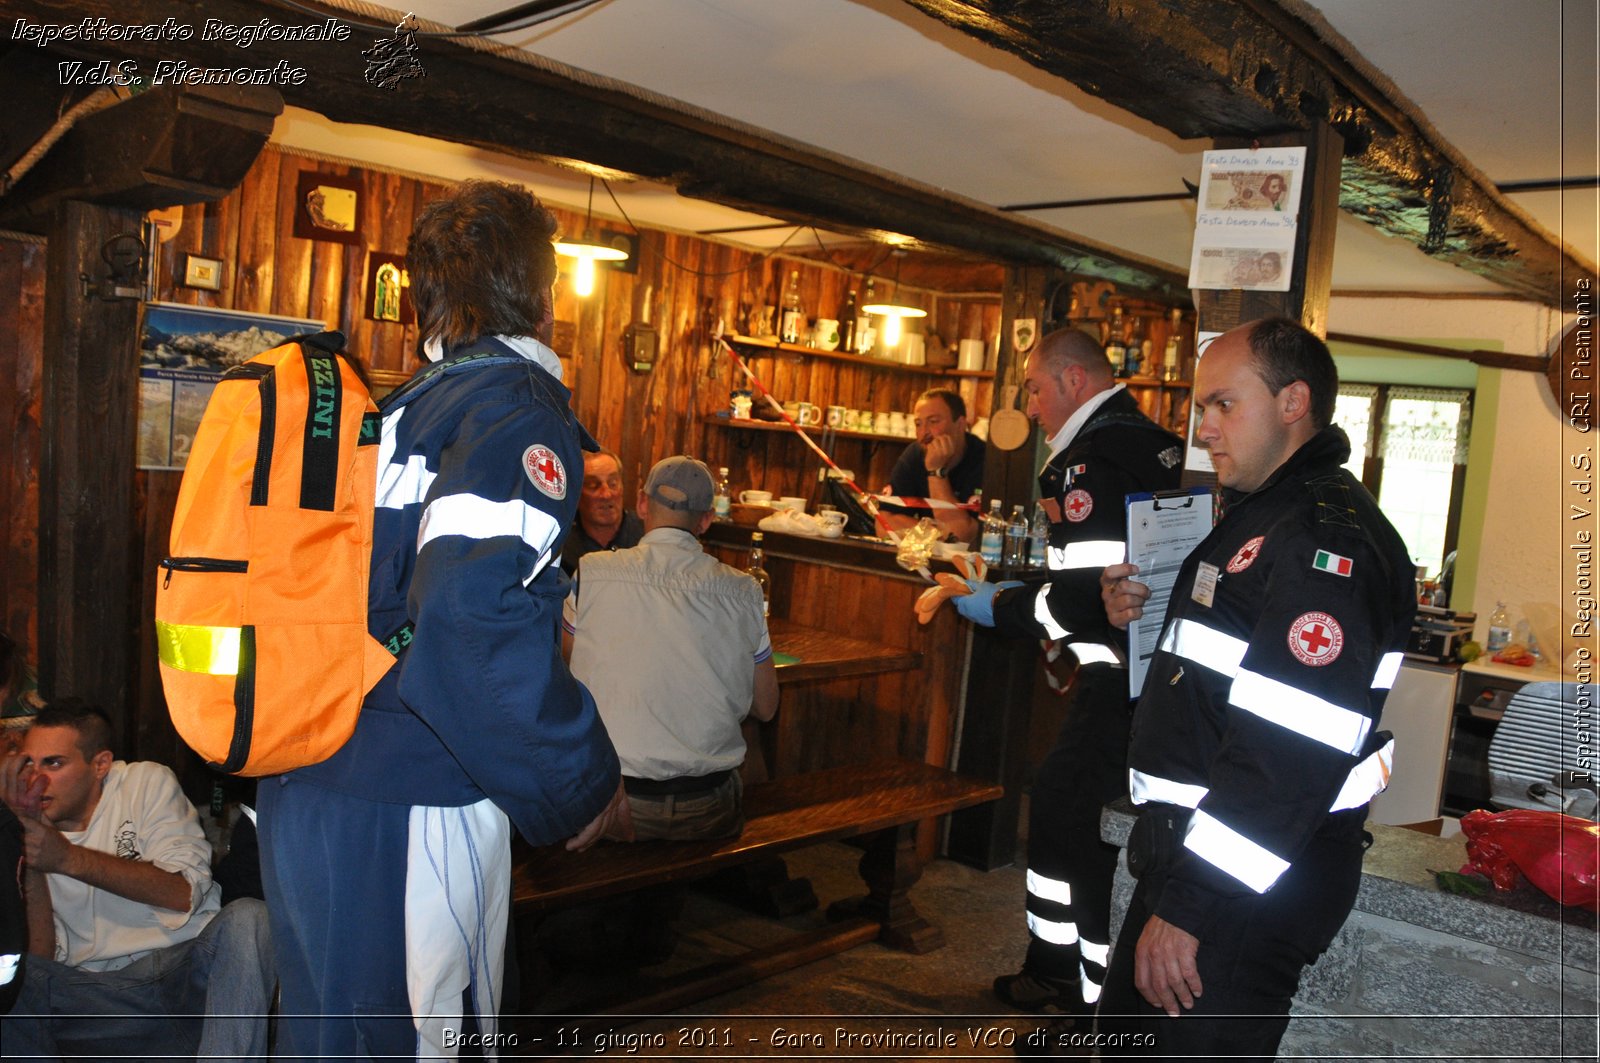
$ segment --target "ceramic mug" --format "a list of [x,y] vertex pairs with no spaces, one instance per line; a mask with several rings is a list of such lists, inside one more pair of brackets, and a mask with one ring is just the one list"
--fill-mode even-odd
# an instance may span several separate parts
[[845,409],[843,417],[843,429],[853,431],[859,430],[860,426],[860,415],[861,411],[854,409]]
[[739,492],[739,500],[742,504],[759,505],[770,505],[773,497],[770,491],[750,489]]
[[731,409],[732,417],[736,419],[749,419],[751,415],[752,403],[751,397],[747,395],[735,395],[731,401]]
[[799,408],[796,418],[797,422],[806,426],[816,426],[821,423],[822,411],[820,407],[812,403],[803,401],[798,404]]
[[889,412],[879,411],[874,415],[873,424],[873,429],[876,433],[885,435],[890,434],[891,419]]
[[845,417],[846,411],[845,407],[838,405],[831,405],[826,408],[826,426],[833,429],[840,429],[845,427]]
[[906,415],[900,411],[896,411],[889,414],[889,424],[888,433],[898,436],[903,436],[907,434],[906,427]]
[[792,510],[797,513],[805,513],[807,505],[807,499],[799,496],[781,496],[774,504],[776,508]]
[[827,509],[817,514],[819,520],[823,523],[824,527],[837,528],[842,529],[847,522],[848,518],[846,514],[835,509]]
[[831,351],[837,349],[840,339],[838,328],[838,321],[833,319],[819,318],[814,322],[812,333],[812,345],[818,349]]

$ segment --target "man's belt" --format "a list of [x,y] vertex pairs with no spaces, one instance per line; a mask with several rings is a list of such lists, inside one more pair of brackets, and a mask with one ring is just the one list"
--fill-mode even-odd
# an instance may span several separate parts
[[623,775],[623,785],[628,795],[654,797],[703,793],[712,791],[723,785],[732,776],[732,768],[700,776],[684,776],[661,780],[643,779]]

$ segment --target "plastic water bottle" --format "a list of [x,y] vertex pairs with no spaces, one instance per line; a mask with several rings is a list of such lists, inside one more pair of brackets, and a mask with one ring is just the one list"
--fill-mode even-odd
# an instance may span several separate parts
[[1049,527],[1047,515],[1041,502],[1036,502],[1028,537],[1028,568],[1041,569],[1047,567],[1047,550],[1049,538]]
[[719,467],[718,476],[714,496],[714,519],[725,521],[731,518],[731,493],[729,485],[729,467]]
[[1004,568],[1019,569],[1026,565],[1028,553],[1027,539],[1029,527],[1024,506],[1016,503],[1012,508],[1010,520],[1007,524],[1005,534]]
[[1495,653],[1505,648],[1511,642],[1511,624],[1509,615],[1503,602],[1497,602],[1496,607],[1489,617],[1486,648],[1488,653]]
[[1001,565],[1003,557],[1003,545],[1005,530],[1005,522],[1001,514],[1001,499],[991,499],[989,511],[982,520],[982,533],[980,541],[980,555],[985,564],[994,567]]

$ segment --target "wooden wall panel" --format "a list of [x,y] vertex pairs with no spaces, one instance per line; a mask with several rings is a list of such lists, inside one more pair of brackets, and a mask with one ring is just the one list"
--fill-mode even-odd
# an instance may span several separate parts
[[[788,434],[733,431],[704,423],[707,416],[726,409],[730,389],[747,385],[709,337],[719,320],[728,331],[737,331],[751,306],[778,306],[791,272],[797,271],[809,316],[838,317],[848,288],[866,289],[861,276],[813,260],[766,255],[681,234],[644,230],[635,273],[601,268],[593,297],[577,299],[564,271],[556,289],[556,318],[572,327],[573,346],[562,358],[580,418],[602,443],[623,453],[626,488],[631,496],[654,461],[673,453],[690,453],[729,467],[735,489],[759,485],[787,494],[817,497],[819,460]],[[219,202],[183,207],[180,230],[163,244],[156,300],[321,318],[346,334],[349,349],[373,368],[406,373],[415,369],[415,324],[368,321],[365,315],[367,252],[403,253],[414,221],[425,204],[448,192],[449,185],[312,158],[268,146],[234,193]],[[0,401],[0,437],[9,459],[0,478],[0,512],[5,512],[4,572],[0,572],[0,624],[33,642],[32,620],[37,604],[37,487],[44,250],[38,245],[0,239],[0,337],[17,336],[16,344],[0,343],[0,377],[8,383]],[[138,690],[130,752],[174,763],[181,757],[160,700],[151,633],[144,628],[153,600],[154,563],[165,554],[179,474],[147,471],[137,477],[138,527],[130,529],[132,572],[106,575],[134,582],[140,607]],[[753,366],[780,397],[874,409],[909,411],[916,394],[936,383],[952,385],[986,414],[990,388],[987,381],[876,369],[790,354],[755,359]],[[362,242],[355,246],[293,237],[298,177],[307,170],[353,176],[361,185]],[[835,440],[831,449],[868,489],[881,486],[904,445],[898,441]],[[952,328],[990,338],[1000,319],[996,298],[934,299],[934,318]],[[636,374],[623,359],[623,330],[644,316],[647,299],[660,350],[653,372]],[[184,252],[216,257],[224,262],[222,289],[215,293],[181,286]],[[582,212],[553,208],[564,233],[582,232]],[[870,721],[856,721],[849,730],[887,740]],[[622,230],[624,224],[596,218],[594,224]],[[788,250],[804,249],[799,236]]]
[[[46,249],[43,243],[0,240],[0,453],[0,520],[3,524],[4,540],[0,545],[0,628],[24,646],[36,647],[39,485],[42,408],[43,301]],[[29,659],[37,664],[36,655],[29,653]]]

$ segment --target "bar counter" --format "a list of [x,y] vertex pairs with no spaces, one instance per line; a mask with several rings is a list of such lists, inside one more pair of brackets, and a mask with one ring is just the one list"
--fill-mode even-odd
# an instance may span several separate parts
[[[783,694],[777,719],[759,730],[759,743],[772,778],[891,757],[911,758],[1003,784],[1005,798],[953,815],[944,851],[950,857],[985,869],[1012,863],[1015,853],[1020,796],[1029,761],[1024,742],[1039,652],[1034,641],[1000,638],[959,618],[953,608],[941,609],[928,625],[918,625],[913,603],[929,585],[921,575],[900,568],[893,545],[864,537],[826,539],[764,532],[765,567],[772,581],[770,629],[775,652],[799,658],[777,668]],[[717,522],[703,537],[706,550],[735,568],[747,568],[752,526]],[[924,831],[918,849],[931,857],[936,839]]]

